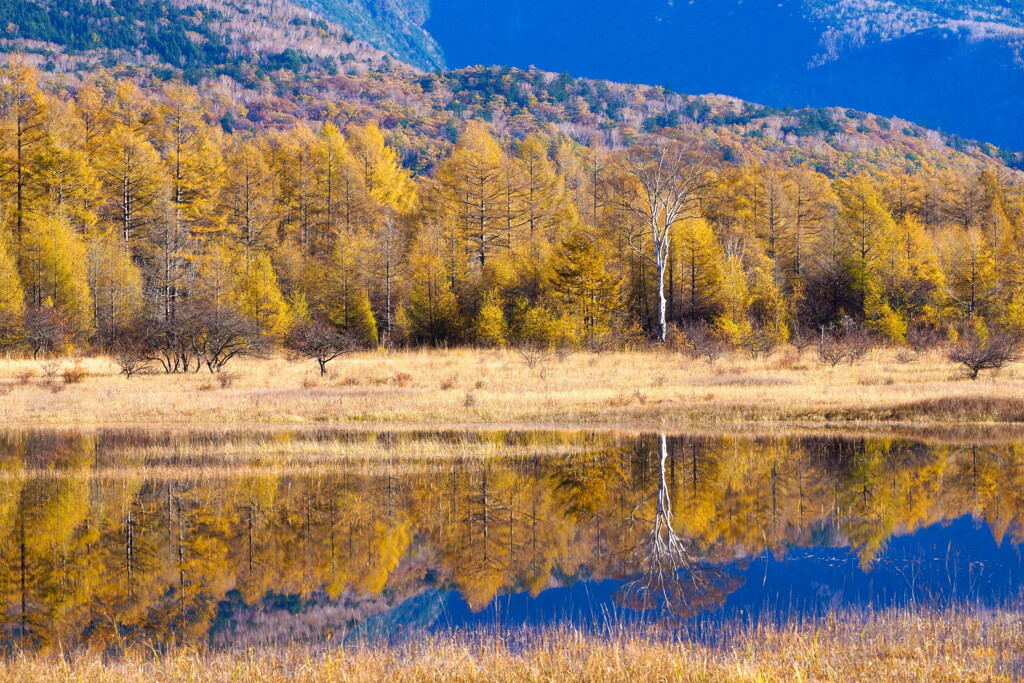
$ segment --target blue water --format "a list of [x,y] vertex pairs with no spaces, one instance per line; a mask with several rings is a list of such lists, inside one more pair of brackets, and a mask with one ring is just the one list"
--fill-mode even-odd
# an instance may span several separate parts
[[[793,547],[782,558],[766,553],[752,559],[728,564],[725,569],[742,580],[742,585],[729,595],[722,606],[698,614],[691,622],[718,622],[736,619],[757,621],[820,616],[849,607],[877,609],[915,604],[943,607],[966,603],[992,605],[1004,604],[1024,598],[1024,557],[1018,544],[1007,539],[998,544],[988,526],[965,517],[947,524],[934,525],[907,535],[893,537],[882,552],[869,564],[863,565],[856,550],[849,547]],[[524,592],[499,596],[485,609],[474,612],[457,590],[432,591],[407,601],[392,611],[369,620],[359,635],[395,636],[418,628],[468,630],[491,626],[513,627],[570,624],[594,629],[606,625],[669,618],[663,609],[640,612],[618,606],[614,595],[624,585],[622,580],[595,581],[582,578],[568,585],[546,589],[534,598]]]

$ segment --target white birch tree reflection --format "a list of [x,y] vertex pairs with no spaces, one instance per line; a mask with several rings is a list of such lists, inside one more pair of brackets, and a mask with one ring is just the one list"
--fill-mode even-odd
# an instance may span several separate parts
[[630,553],[629,563],[636,571],[636,577],[626,582],[616,594],[616,600],[620,606],[635,610],[665,610],[669,613],[686,618],[722,604],[728,595],[741,585],[742,577],[731,573],[702,556],[694,543],[677,532],[673,517],[671,493],[668,480],[669,454],[667,434],[662,433],[660,437],[659,477],[656,491],[653,519],[641,521],[651,527]]

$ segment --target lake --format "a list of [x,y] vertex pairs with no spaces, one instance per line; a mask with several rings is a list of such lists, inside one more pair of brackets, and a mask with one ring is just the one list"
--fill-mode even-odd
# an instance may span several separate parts
[[1018,604],[1024,582],[1020,519],[1024,509],[1024,444],[833,436],[676,435],[569,432],[348,432],[323,429],[187,431],[0,431],[0,640],[6,650],[87,647],[114,652],[136,644],[233,646],[406,637],[423,631],[574,624],[589,630],[647,621],[715,638],[716,624],[732,619],[786,621],[853,607],[876,609],[899,605]]

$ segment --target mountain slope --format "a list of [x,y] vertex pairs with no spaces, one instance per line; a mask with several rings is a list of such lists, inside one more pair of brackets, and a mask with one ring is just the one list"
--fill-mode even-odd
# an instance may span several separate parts
[[356,37],[385,51],[404,62],[425,70],[431,70],[443,67],[444,57],[441,49],[434,38],[422,28],[429,16],[429,0],[301,0],[302,4],[316,11],[325,17],[349,28]]
[[252,0],[244,4],[223,0],[20,0],[0,4],[0,50],[22,53],[28,61],[37,62],[50,71],[86,71],[98,65],[129,64],[165,68],[183,72],[189,80],[225,73],[243,81],[253,77],[250,70],[301,69],[308,64],[323,70],[360,71],[381,63],[384,53],[359,40],[347,28],[289,0]]
[[1024,13],[1018,0],[1009,3],[914,0],[846,0],[836,3],[819,0],[693,0],[685,3],[656,0],[636,0],[627,12],[614,0],[518,0],[501,4],[480,0],[435,0],[426,27],[444,48],[449,66],[496,63],[571,72],[576,75],[623,81],[670,84],[688,92],[720,92],[775,106],[848,106],[914,120],[927,126],[1024,149],[1024,129],[1018,123],[1024,111],[1024,65],[1020,58],[1024,35]]

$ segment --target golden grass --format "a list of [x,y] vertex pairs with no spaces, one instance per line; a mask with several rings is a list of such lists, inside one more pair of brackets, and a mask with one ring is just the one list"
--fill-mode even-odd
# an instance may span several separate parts
[[179,375],[152,374],[125,380],[108,358],[87,358],[81,364],[88,374],[79,384],[64,383],[58,375],[48,380],[40,363],[25,359],[0,360],[0,420],[9,425],[268,424],[531,426],[583,425],[676,428],[685,425],[724,426],[746,423],[812,425],[1024,422],[1024,404],[1020,390],[1024,366],[1016,366],[973,382],[938,353],[926,354],[909,363],[899,363],[893,351],[877,350],[859,366],[822,367],[808,352],[801,361],[793,352],[778,353],[764,361],[737,354],[712,365],[665,351],[552,356],[531,369],[515,351],[459,349],[360,354],[336,360],[328,377],[319,378],[312,363],[291,362],[282,358],[240,360],[229,366],[230,380],[222,382],[206,373]]
[[564,627],[526,633],[492,631],[421,636],[396,644],[366,644],[343,648],[299,645],[261,650],[219,651],[174,650],[163,654],[136,652],[117,658],[91,652],[64,656],[17,654],[0,661],[0,679],[16,681],[313,681],[556,681],[765,681],[769,680],[916,681],[1012,680],[1024,673],[1024,630],[1020,613],[1014,609],[990,610],[969,607],[940,610],[907,608],[876,612],[850,611],[820,619],[764,626],[735,623],[709,628],[716,641],[667,637],[656,628],[614,627],[599,635]]
[[[0,482],[33,479],[91,478],[113,480],[144,478],[148,480],[180,480],[189,478],[232,479],[248,476],[312,476],[339,472],[341,467],[348,471],[365,475],[383,475],[390,471],[408,475],[423,472],[449,472],[454,463],[473,463],[485,460],[512,461],[538,457],[562,457],[577,455],[596,446],[584,440],[557,442],[511,444],[485,438],[473,438],[476,433],[415,434],[409,439],[379,441],[376,432],[365,431],[333,433],[316,432],[322,439],[295,438],[295,429],[255,439],[249,430],[243,435],[233,428],[219,432],[196,433],[185,431],[143,430],[135,441],[116,447],[117,457],[107,464],[97,464],[91,459],[68,466],[45,466],[0,469]],[[148,440],[147,436],[166,436],[171,434],[175,437],[164,443],[159,438]]]

